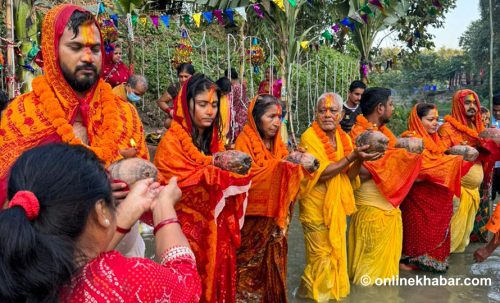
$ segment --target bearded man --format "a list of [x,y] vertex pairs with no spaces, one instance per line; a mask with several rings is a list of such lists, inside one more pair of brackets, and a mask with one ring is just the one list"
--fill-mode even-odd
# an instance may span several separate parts
[[[33,90],[16,98],[2,113],[0,127],[0,201],[6,201],[8,173],[15,160],[25,151],[37,146],[54,142],[83,145],[91,150],[107,165],[123,158],[119,150],[136,146],[138,156],[148,160],[148,155],[143,133],[143,126],[134,107],[113,94],[111,87],[101,79],[101,69],[104,51],[100,31],[93,14],[77,6],[65,4],[53,8],[45,16],[42,27],[42,50],[45,74],[34,79],[32,84]],[[122,183],[113,184],[115,198],[124,198],[128,192],[122,190],[126,185]],[[60,186],[65,186],[62,179]]]

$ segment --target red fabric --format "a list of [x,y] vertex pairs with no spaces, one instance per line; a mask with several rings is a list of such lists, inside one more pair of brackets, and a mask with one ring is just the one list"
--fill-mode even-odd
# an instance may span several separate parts
[[107,82],[113,87],[117,86],[128,81],[129,76],[130,78],[131,73],[129,69],[126,64],[121,61],[117,63],[113,62],[114,51],[110,51],[109,53],[104,55],[103,66],[103,79]]
[[73,303],[86,302],[173,302],[179,303],[188,302],[198,302],[201,292],[201,286],[200,279],[197,273],[195,261],[190,257],[179,257],[160,265],[148,259],[138,258],[127,258],[115,251],[111,251],[102,254],[85,265],[81,271],[73,278],[70,286],[62,289],[60,298],[62,303],[69,302]]
[[407,196],[401,206],[403,225],[403,255],[413,257],[426,255],[440,262],[444,262],[450,253],[450,222],[453,212],[453,193],[445,187],[429,182],[416,182]]

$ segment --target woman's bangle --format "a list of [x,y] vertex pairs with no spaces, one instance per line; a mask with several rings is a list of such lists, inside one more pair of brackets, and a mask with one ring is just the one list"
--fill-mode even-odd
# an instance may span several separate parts
[[126,228],[122,228],[118,226],[116,226],[116,231],[120,233],[125,234],[129,233],[131,230],[131,228],[125,229]]
[[346,155],[345,157],[349,164],[353,162],[354,160],[349,159],[348,155],[347,157]]
[[180,224],[179,220],[176,218],[171,218],[163,220],[155,226],[153,231],[153,235],[157,235],[155,234],[163,227],[169,224],[175,223],[179,223]]
[[164,251],[164,252],[160,257],[160,264],[163,265],[166,263],[178,258],[182,258],[187,257],[195,261],[195,256],[190,247],[184,246],[174,246],[170,248]]

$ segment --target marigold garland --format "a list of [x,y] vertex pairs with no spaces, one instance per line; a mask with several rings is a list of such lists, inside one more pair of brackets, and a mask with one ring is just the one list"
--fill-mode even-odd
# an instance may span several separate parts
[[52,124],[63,142],[75,145],[82,145],[94,151],[99,158],[108,164],[112,162],[119,151],[116,149],[117,143],[114,137],[115,133],[117,133],[119,113],[113,98],[114,95],[109,84],[103,83],[99,83],[103,120],[102,129],[103,127],[102,136],[91,146],[85,144],[78,138],[74,135],[73,127],[65,117],[65,113],[47,80],[46,77],[36,77],[32,83],[33,91],[44,108],[48,119]]
[[[267,161],[266,154],[264,148],[265,148],[260,136],[259,136],[248,124],[244,126],[243,131],[250,139],[252,145],[252,149],[255,157],[253,160],[259,167],[264,167]],[[277,140],[279,146],[278,147],[280,154],[278,155],[279,159],[282,159],[288,155],[288,152],[283,143],[282,140]]]
[[356,117],[356,123],[360,125],[365,130],[377,130],[381,132],[386,136],[389,138],[389,147],[393,147],[397,144],[397,139],[395,135],[384,125],[384,126],[377,127],[377,125],[370,122],[362,115],[361,114]]
[[210,165],[212,162],[212,156],[207,156],[200,152],[198,148],[194,144],[191,137],[181,125],[177,122],[173,120],[171,127],[172,135],[176,138],[178,138],[181,143],[182,148],[188,157],[190,158],[198,164],[203,165]]
[[[332,144],[330,144],[329,139],[325,132],[321,128],[315,120],[312,125],[313,129],[323,144],[323,147],[326,153],[329,160],[332,161],[338,161],[336,156],[336,152],[333,148]],[[344,149],[344,155],[347,157],[353,150],[349,137],[341,128],[338,124],[336,130],[338,132],[341,139],[341,143]]]
[[478,132],[464,125],[460,122],[451,116],[450,115],[446,115],[444,118],[445,121],[448,122],[455,128],[461,132],[475,139],[480,139],[479,136]]

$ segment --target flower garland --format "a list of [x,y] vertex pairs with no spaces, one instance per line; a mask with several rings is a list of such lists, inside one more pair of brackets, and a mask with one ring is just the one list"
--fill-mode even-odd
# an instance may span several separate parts
[[38,98],[44,109],[48,119],[52,124],[63,142],[75,145],[82,145],[90,149],[102,160],[108,164],[112,162],[118,153],[117,146],[114,136],[118,127],[119,114],[114,99],[111,87],[103,82],[99,82],[98,88],[100,88],[100,92],[102,108],[103,122],[102,126],[103,130],[103,134],[98,142],[91,146],[84,144],[80,139],[76,137],[74,132],[73,127],[65,116],[65,113],[47,80],[46,77],[36,77],[32,83],[33,91]]
[[438,142],[435,141],[431,139],[427,136],[422,136],[418,134],[414,131],[406,131],[401,134],[401,137],[413,137],[422,139],[424,144],[425,149],[434,154],[444,154],[447,149],[443,146],[441,142],[438,137]]
[[172,120],[171,130],[174,137],[179,139],[182,148],[188,157],[194,161],[198,164],[206,166],[212,164],[212,156],[207,156],[200,152],[198,148],[193,144],[192,138],[178,122]]
[[[258,166],[262,167],[266,166],[267,159],[266,158],[266,154],[263,145],[264,145],[261,139],[251,127],[248,124],[244,126],[243,131],[249,138],[252,145],[252,149],[254,154],[255,159],[253,159]],[[288,155],[288,152],[283,143],[281,139],[279,139],[277,148],[279,148],[278,155],[279,159],[282,159]]]
[[[338,161],[336,156],[336,152],[333,148],[332,144],[330,144],[329,139],[325,132],[321,129],[318,123],[315,120],[312,125],[313,129],[323,144],[323,147],[326,153],[329,160],[332,161]],[[341,128],[338,124],[336,131],[338,132],[341,139],[341,143],[344,149],[344,156],[349,155],[353,150],[350,140],[347,134]]]
[[446,115],[444,118],[445,121],[450,123],[454,128],[467,135],[475,139],[478,139],[479,141],[479,136],[478,132],[464,125],[451,116],[450,115]]
[[397,142],[397,138],[396,137],[385,125],[380,127],[377,127],[377,125],[370,122],[361,114],[356,117],[356,122],[365,130],[377,130],[381,132],[386,136],[389,138],[389,147],[393,147],[395,146]]

